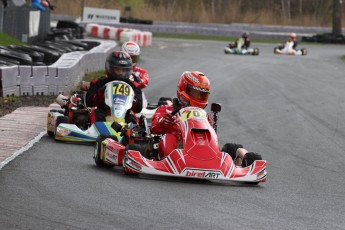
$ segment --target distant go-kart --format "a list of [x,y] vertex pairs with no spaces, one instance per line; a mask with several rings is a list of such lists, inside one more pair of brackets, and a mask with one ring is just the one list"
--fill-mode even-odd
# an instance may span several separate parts
[[[111,166],[122,166],[124,173],[128,175],[150,174],[154,175],[178,177],[191,178],[208,180],[234,181],[255,184],[266,181],[266,162],[259,154],[250,152],[236,155],[236,150],[242,146],[230,143],[225,144],[221,151],[218,144],[218,140],[216,132],[217,128],[217,114],[221,108],[221,104],[213,103],[210,109],[214,112],[213,121],[213,128],[209,122],[207,114],[205,110],[195,107],[188,107],[174,111],[181,136],[181,141],[176,149],[175,149],[166,157],[162,159],[158,157],[152,157],[152,151],[158,151],[157,147],[158,143],[154,135],[150,134],[150,129],[132,132],[132,138],[129,138],[130,142],[125,146],[115,139],[110,136],[100,135],[95,145],[94,157],[96,165],[100,167]],[[126,136],[128,129],[124,133]]]
[[274,54],[291,55],[303,56],[307,55],[307,49],[305,48],[297,49],[293,49],[293,42],[290,42],[288,41],[284,44],[286,45],[280,44],[276,47],[274,47]]
[[244,39],[243,38],[239,38],[241,39],[238,39],[237,43],[231,43],[226,47],[224,49],[224,53],[226,54],[230,54],[247,55],[259,55],[259,49],[257,48],[247,48],[249,49],[242,48],[242,47],[244,43]]

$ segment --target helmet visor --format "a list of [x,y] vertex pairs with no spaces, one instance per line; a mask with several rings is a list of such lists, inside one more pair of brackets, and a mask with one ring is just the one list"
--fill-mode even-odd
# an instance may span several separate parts
[[125,67],[127,68],[119,67],[111,67],[109,70],[111,75],[114,78],[118,80],[124,80],[128,78],[131,74],[131,72],[132,68]]
[[186,93],[191,97],[197,100],[206,101],[208,100],[209,92],[208,90],[202,89],[197,87],[189,86],[188,86],[186,90]]

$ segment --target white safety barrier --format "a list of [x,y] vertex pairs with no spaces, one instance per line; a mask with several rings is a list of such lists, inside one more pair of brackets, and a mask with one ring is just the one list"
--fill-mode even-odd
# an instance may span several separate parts
[[147,31],[142,31],[135,29],[123,28],[119,28],[103,25],[95,24],[91,23],[86,25],[85,30],[87,34],[88,35],[92,37],[106,39],[114,40],[118,42],[123,43],[128,41],[132,41],[138,43],[138,45],[144,47],[151,46],[152,44],[152,33]]
[[104,70],[106,57],[115,50],[117,43],[111,40],[92,40],[98,42],[101,44],[88,51],[77,51],[63,54],[58,61],[51,65],[47,66],[8,66],[0,67],[0,81],[2,88],[0,88],[3,97],[10,96],[52,95],[58,95],[70,90],[74,87],[78,85],[86,73]]

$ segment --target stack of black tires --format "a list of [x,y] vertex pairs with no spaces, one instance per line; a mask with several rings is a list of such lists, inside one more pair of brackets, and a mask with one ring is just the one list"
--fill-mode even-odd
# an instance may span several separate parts
[[343,35],[334,35],[331,33],[327,33],[323,34],[317,34],[313,36],[304,36],[302,37],[302,41],[307,42],[314,42],[332,44],[345,44],[345,36]]
[[120,17],[120,23],[126,23],[141,24],[152,25],[153,23],[153,21],[151,20],[144,20],[131,17]]
[[24,65],[39,66],[50,65],[56,62],[60,58],[62,54],[75,51],[86,51],[91,49],[94,47],[99,45],[99,43],[95,41],[88,41],[82,40],[84,32],[84,29],[74,22],[66,21],[59,21],[56,28],[51,28],[51,32],[45,41],[29,45],[10,45],[6,47],[0,46],[0,66]]

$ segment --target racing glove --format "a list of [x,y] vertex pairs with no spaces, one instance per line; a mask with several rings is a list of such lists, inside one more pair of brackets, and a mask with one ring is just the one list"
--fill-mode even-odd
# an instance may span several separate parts
[[138,76],[132,73],[130,77],[129,76],[129,80],[135,83],[136,83],[137,86],[139,86],[142,82],[141,78]]
[[126,134],[128,128],[125,126],[120,125],[120,124],[115,121],[111,124],[111,126],[116,132],[120,132],[120,135],[123,136]]
[[159,124],[162,125],[174,125],[175,123],[175,118],[169,113],[165,114],[159,119]]

